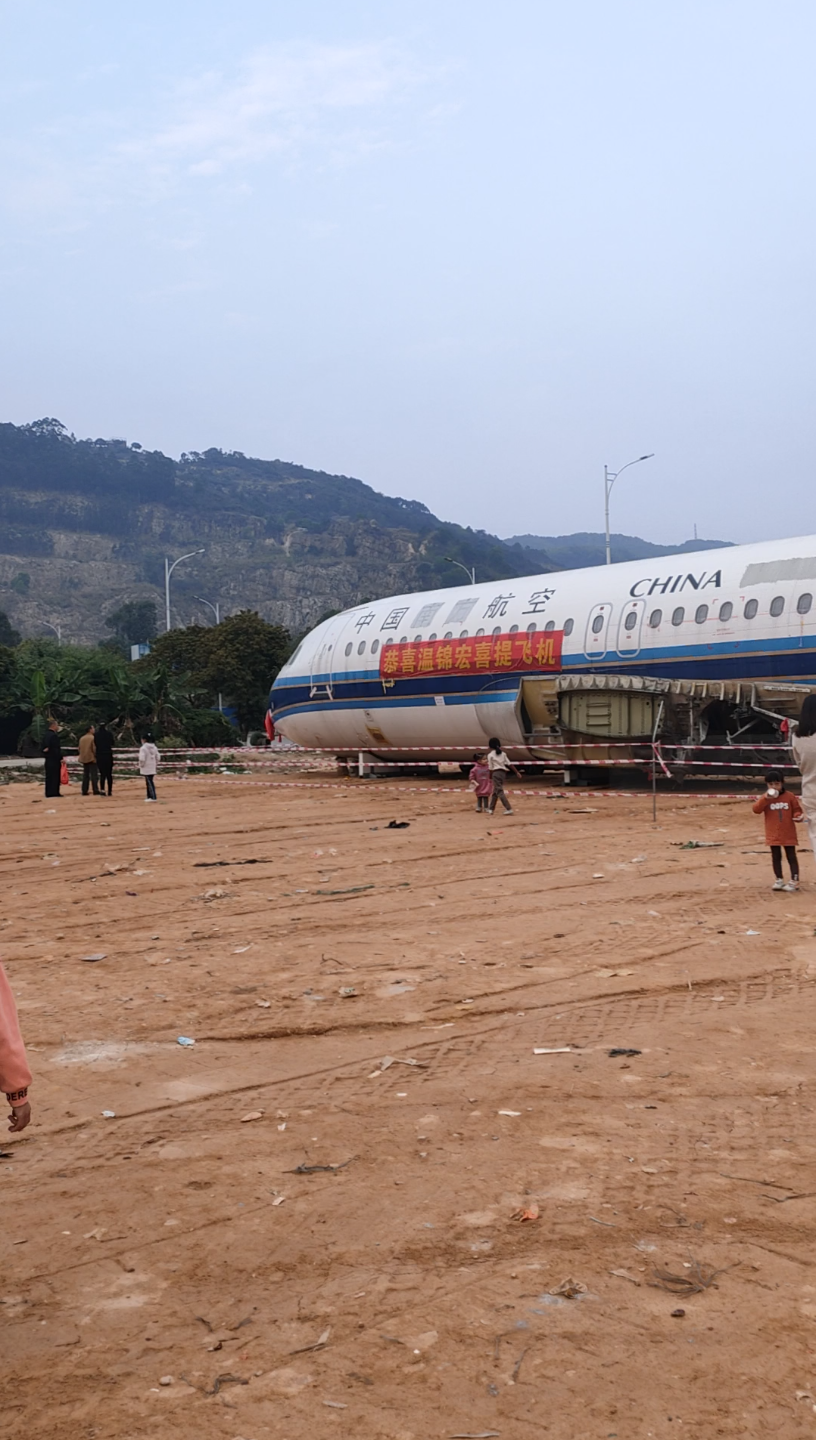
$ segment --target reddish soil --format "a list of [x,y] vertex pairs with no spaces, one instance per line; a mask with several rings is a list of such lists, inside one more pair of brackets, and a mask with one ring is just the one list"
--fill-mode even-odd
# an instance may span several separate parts
[[[2,1408],[8,1440],[324,1440],[413,1440],[488,1432],[509,1440],[619,1440],[812,1435],[816,1427],[816,1172],[813,1160],[816,871],[803,851],[803,892],[774,895],[760,825],[746,800],[661,796],[656,827],[649,797],[519,796],[514,817],[477,817],[463,787],[368,782],[290,787],[216,778],[159,782],[160,804],[145,806],[139,781],[120,783],[111,801],[70,791],[52,803],[31,783],[0,789],[3,897],[0,948],[16,993],[34,1074],[32,1127],[3,1146]],[[539,1219],[513,1220],[513,1211],[538,1207]],[[687,840],[715,842],[720,848],[681,850]],[[610,1059],[613,1046],[642,1053]]]

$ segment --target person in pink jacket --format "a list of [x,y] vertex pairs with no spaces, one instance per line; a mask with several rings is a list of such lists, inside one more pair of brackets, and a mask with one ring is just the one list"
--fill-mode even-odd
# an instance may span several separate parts
[[11,1107],[9,1131],[15,1134],[25,1129],[30,1122],[31,1114],[27,1093],[31,1078],[13,996],[4,968],[0,964],[0,1087]]

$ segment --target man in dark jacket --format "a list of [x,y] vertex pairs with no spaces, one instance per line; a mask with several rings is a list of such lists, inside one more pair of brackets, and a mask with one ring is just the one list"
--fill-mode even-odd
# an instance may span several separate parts
[[106,782],[108,796],[112,796],[112,780],[114,756],[113,747],[113,737],[104,723],[96,726],[95,739],[96,759],[99,773],[100,793],[104,795]]
[[62,753],[59,735],[59,723],[53,719],[49,721],[48,732],[43,749],[45,757],[45,798],[57,798],[61,795],[60,782],[62,759]]

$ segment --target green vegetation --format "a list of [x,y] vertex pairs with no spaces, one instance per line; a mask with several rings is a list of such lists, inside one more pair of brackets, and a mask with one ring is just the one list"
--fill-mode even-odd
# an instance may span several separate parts
[[157,634],[157,618],[155,602],[148,600],[125,602],[109,615],[105,621],[105,626],[113,631],[113,644],[129,658],[131,646],[153,642]]
[[50,640],[28,640],[18,644],[0,646],[0,748],[38,754],[50,716],[59,721],[67,741],[76,741],[90,722],[106,721],[122,743],[134,743],[149,728],[160,741],[172,737],[190,745],[235,744],[239,733],[229,720],[213,708],[220,693],[226,706],[236,713],[240,732],[261,727],[271,683],[291,649],[291,638],[284,628],[270,625],[252,612],[242,612],[207,630],[200,627],[172,631],[157,641],[152,654],[133,664],[111,649],[61,646]]

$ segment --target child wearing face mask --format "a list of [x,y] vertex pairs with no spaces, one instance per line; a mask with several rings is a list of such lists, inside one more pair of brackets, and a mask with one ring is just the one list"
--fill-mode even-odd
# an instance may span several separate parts
[[[796,847],[797,839],[795,822],[803,818],[802,806],[797,796],[786,791],[782,772],[771,769],[765,776],[767,790],[753,805],[753,812],[765,816],[765,839],[770,848],[775,881],[772,887],[774,891],[794,892],[799,890],[799,871]],[[783,879],[782,852],[784,847],[790,871],[790,881],[786,884]]]

